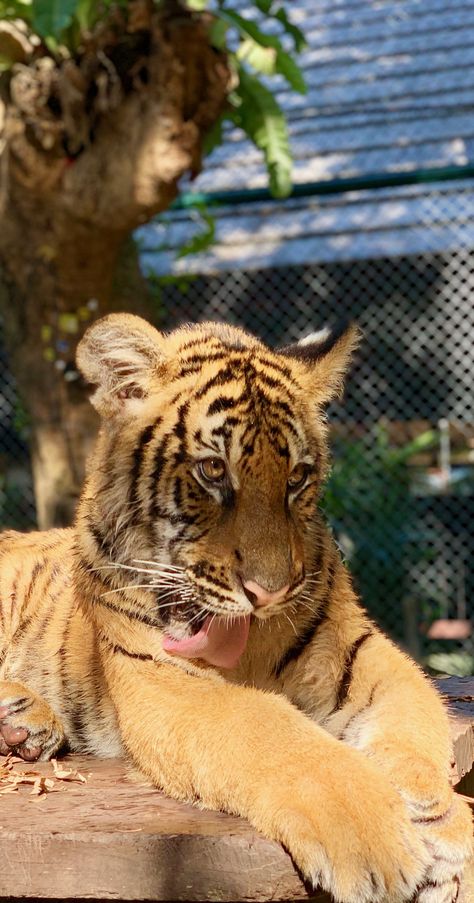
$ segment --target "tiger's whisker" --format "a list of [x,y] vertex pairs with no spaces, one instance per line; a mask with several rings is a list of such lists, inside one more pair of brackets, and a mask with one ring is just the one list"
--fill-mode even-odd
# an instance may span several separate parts
[[115,589],[109,590],[105,592],[100,594],[100,598],[107,596],[111,594],[119,592],[123,592],[129,589],[150,589],[150,584],[139,584],[137,585],[131,585],[124,587],[119,587]]
[[141,559],[133,559],[134,562],[140,564],[146,564],[161,568],[180,572],[185,570],[184,566],[179,566],[151,560]]

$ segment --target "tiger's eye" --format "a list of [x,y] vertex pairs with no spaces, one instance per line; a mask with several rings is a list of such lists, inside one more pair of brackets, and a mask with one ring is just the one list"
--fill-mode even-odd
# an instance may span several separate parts
[[309,471],[309,465],[305,463],[299,463],[293,470],[290,474],[288,478],[288,485],[291,490],[299,489],[305,482],[307,478]]
[[206,481],[218,483],[222,481],[226,474],[226,469],[224,461],[217,457],[209,457],[200,461],[198,467],[201,475]]

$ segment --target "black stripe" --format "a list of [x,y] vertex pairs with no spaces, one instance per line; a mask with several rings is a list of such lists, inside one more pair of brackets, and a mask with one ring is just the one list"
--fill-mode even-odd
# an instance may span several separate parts
[[162,421],[162,417],[158,417],[154,422],[146,427],[142,432],[138,443],[135,447],[132,454],[132,466],[130,487],[129,494],[129,501],[131,506],[134,506],[138,500],[138,487],[145,450],[153,437],[155,431]]
[[236,407],[240,405],[242,401],[242,397],[234,398],[223,396],[218,396],[210,405],[206,413],[206,416],[212,416],[217,413],[221,413]]
[[162,472],[165,463],[167,459],[166,454],[167,449],[170,439],[170,435],[168,432],[162,439],[155,451],[154,457],[153,468],[151,475],[149,488],[150,496],[150,505],[149,514],[150,518],[154,520],[160,517],[167,517],[166,512],[162,511],[157,498],[156,491]]
[[214,575],[205,575],[205,583],[201,583],[197,582],[198,586],[207,591],[212,591],[216,587],[229,591],[232,591],[232,586],[222,580],[221,580]]
[[[168,542],[167,546],[169,551],[172,549],[184,539],[189,532],[189,525],[186,524],[180,528],[180,529]],[[196,543],[208,535],[209,531],[209,526],[206,526],[206,528],[200,532],[194,534],[191,538],[193,543]]]
[[376,691],[380,685],[381,681],[379,680],[372,688],[369,695],[368,701],[350,717],[342,731],[339,738],[341,740],[345,740],[348,732],[351,726],[359,717],[370,709],[373,703]]
[[279,363],[272,359],[261,357],[259,355],[257,362],[268,368],[272,368],[282,375],[287,379],[296,387],[296,382],[294,381],[292,372],[290,368]]
[[69,718],[72,732],[79,744],[85,745],[87,741],[88,727],[89,718],[87,709],[81,702],[80,692],[76,692],[78,688],[69,686],[66,696],[66,701],[68,702]]
[[184,524],[188,526],[192,526],[200,521],[202,515],[201,511],[195,514],[188,514],[181,512],[167,515],[169,522],[174,526],[179,526],[180,524]]
[[205,353],[192,355],[183,359],[181,370],[173,378],[173,382],[193,374],[201,372],[202,369],[205,364],[213,362],[225,362],[228,356],[226,353],[220,352],[214,353]]
[[183,502],[182,497],[182,480],[178,475],[175,479],[173,489],[173,499],[175,504],[178,509],[181,507]]
[[107,537],[102,532],[97,524],[92,520],[90,514],[87,520],[87,526],[94,539],[99,551],[109,558],[112,558],[112,554],[113,550],[112,545]]
[[117,614],[123,615],[127,617],[131,620],[135,620],[152,627],[161,627],[160,622],[140,612],[123,608],[123,607],[104,600],[98,597],[92,597],[91,600],[94,604],[98,604]]
[[13,639],[16,644],[21,637],[23,637],[29,626],[31,625],[33,618],[32,616],[28,616],[21,624],[13,636]]
[[373,635],[372,630],[369,630],[359,636],[350,649],[346,657],[342,674],[337,691],[336,698],[336,706],[331,714],[340,709],[344,704],[347,698],[351,683],[354,664],[358,653],[362,645]]
[[45,569],[47,563],[45,560],[36,562],[33,568],[30,581],[24,600],[23,608],[25,611],[33,593],[34,588],[38,578],[41,572]]
[[287,385],[281,379],[270,376],[266,374],[261,371],[255,370],[255,377],[257,380],[273,390],[285,391],[292,401],[295,401]]
[[456,894],[454,898],[453,903],[457,903],[458,900],[461,887],[461,883],[460,879],[456,874],[453,879],[454,883],[457,885],[457,889]]
[[306,627],[304,631],[296,640],[293,645],[289,647],[274,668],[273,673],[276,678],[280,677],[282,673],[289,663],[296,660],[307,646],[312,640],[321,624],[323,623],[327,616],[330,601],[335,577],[335,563],[329,567],[327,583],[323,598],[318,609],[315,613],[311,621]]
[[[201,334],[195,338],[187,341],[180,346],[178,350],[178,355],[183,355],[183,352],[187,351],[200,345],[207,347],[217,348],[221,347],[221,342],[218,336],[212,333],[210,334]],[[183,359],[186,359],[185,355]]]
[[144,661],[152,661],[154,660],[152,655],[147,653],[142,653],[132,652],[117,644],[114,644],[109,647],[114,654],[117,653],[124,655],[130,658],[139,660]]
[[342,320],[332,328],[326,338],[318,341],[317,338],[313,343],[303,344],[297,343],[285,346],[279,350],[279,354],[289,357],[311,364],[319,360],[329,353],[338,341],[347,331],[349,327],[349,320]]
[[35,699],[31,697],[21,697],[8,705],[8,709],[10,714],[16,714],[21,713],[29,709],[35,703]]
[[195,395],[195,399],[199,399],[206,395],[210,390],[216,386],[220,386],[238,379],[240,375],[239,370],[241,362],[236,360],[227,364],[227,366],[212,377],[199,389]]
[[[42,620],[38,619],[35,631],[29,635],[28,642],[31,647],[42,636],[44,636],[47,628],[55,612],[54,606],[61,593],[51,593],[46,602],[45,609],[42,613]],[[62,574],[60,564],[57,562],[53,567],[47,577],[41,589],[41,597],[45,598],[50,591],[52,586],[57,579],[62,576],[64,581],[64,574]],[[64,582],[61,591],[64,589]]]
[[69,683],[68,679],[67,656],[67,651],[68,641],[71,623],[71,616],[70,613],[64,624],[61,645],[58,651],[59,661],[59,679],[61,686],[61,699],[67,699],[67,690]]
[[317,630],[327,616],[325,610],[318,610],[315,614],[312,621],[307,626],[302,634],[298,637],[293,645],[287,650],[274,668],[273,673],[276,678],[280,677],[282,673],[289,663],[296,660],[313,638]]
[[[16,573],[15,577],[9,593],[9,596],[13,607],[15,606],[16,598],[16,590],[19,577],[19,573]],[[4,615],[3,610],[1,599],[0,600],[0,626],[4,632],[6,629],[6,623],[4,619]]]
[[177,420],[173,429],[174,434],[182,441],[186,439],[186,416],[188,412],[189,408],[189,401],[187,401],[178,408],[178,415]]
[[[277,409],[286,414],[290,422],[292,422],[294,418],[294,412],[291,407],[286,401],[282,401],[281,399],[269,397],[261,388],[258,392],[261,402],[268,406],[274,410]],[[279,415],[279,423],[281,421]]]
[[216,436],[223,435],[225,438],[230,435],[232,427],[239,425],[242,421],[241,422],[241,418],[233,416],[229,416],[222,425],[213,428],[211,432],[211,436]]
[[417,824],[429,824],[438,822],[442,821],[450,815],[451,809],[451,805],[444,813],[432,816],[415,817],[411,819],[412,823]]

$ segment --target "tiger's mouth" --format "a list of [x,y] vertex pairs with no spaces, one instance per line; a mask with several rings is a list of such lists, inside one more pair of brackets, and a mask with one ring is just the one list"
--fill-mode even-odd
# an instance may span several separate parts
[[203,612],[201,619],[194,619],[190,626],[193,632],[184,637],[177,639],[165,630],[163,637],[163,649],[170,654],[179,656],[188,659],[201,659],[212,665],[228,669],[235,668],[247,645],[250,623],[250,615],[236,617],[220,616]]

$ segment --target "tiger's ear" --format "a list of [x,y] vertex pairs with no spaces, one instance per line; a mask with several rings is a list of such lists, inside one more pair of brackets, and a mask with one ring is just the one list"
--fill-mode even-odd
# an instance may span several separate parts
[[97,387],[90,401],[102,416],[132,415],[140,410],[144,401],[161,382],[165,365],[165,358],[161,346],[162,337],[156,329],[140,317],[129,314],[110,314],[90,326],[79,343],[76,356],[77,364],[86,380]]
[[361,332],[355,324],[344,323],[333,329],[326,328],[311,334],[293,344],[280,349],[279,353],[293,360],[299,364],[297,375],[306,383],[317,404],[324,404],[342,394],[345,376],[350,364],[352,356],[361,339]]

